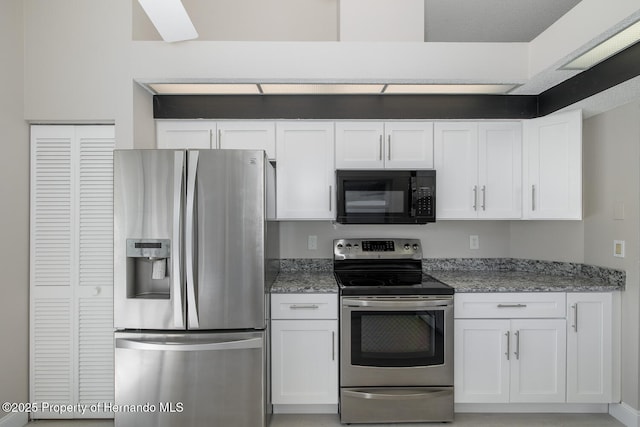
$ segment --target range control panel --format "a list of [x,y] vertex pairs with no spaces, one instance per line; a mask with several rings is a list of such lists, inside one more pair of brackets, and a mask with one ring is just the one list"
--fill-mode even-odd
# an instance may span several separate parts
[[363,259],[422,259],[422,253],[421,244],[419,239],[384,239],[338,239],[334,240],[334,260],[343,260],[350,259],[354,260]]

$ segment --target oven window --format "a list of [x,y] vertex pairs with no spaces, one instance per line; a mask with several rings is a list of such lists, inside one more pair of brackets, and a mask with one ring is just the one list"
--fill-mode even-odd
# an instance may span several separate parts
[[444,363],[444,311],[417,311],[351,312],[351,365],[379,367],[406,367],[440,365]]

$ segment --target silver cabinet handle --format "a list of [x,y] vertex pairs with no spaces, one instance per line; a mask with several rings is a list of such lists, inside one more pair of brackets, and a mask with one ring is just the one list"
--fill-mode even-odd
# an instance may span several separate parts
[[329,189],[329,211],[333,210],[332,209],[332,187],[330,184]]
[[315,304],[309,304],[301,305],[297,304],[293,304],[288,307],[291,309],[318,309],[319,307],[319,305]]
[[497,304],[497,308],[525,308],[528,306],[525,304]]
[[218,131],[218,135],[217,148],[219,149],[221,148],[222,136],[222,132],[220,128]]
[[578,303],[574,304],[570,307],[574,310],[574,315],[572,328],[573,328],[576,333],[578,332]]
[[391,160],[391,135],[388,135],[388,160]]
[[379,137],[379,160],[382,161],[383,159],[383,137],[381,134]]
[[481,190],[482,192],[482,203],[481,207],[484,212],[486,209],[486,187],[487,186],[483,185]]
[[185,151],[176,151],[174,154],[174,176],[173,225],[173,244],[171,245],[172,255],[172,288],[174,327],[179,328],[184,328],[185,324],[185,319],[183,297],[183,290],[181,276],[178,272],[182,271],[182,257],[181,248],[183,220],[183,214],[182,205],[184,194],[184,180],[185,172],[184,168],[185,160]]
[[263,348],[263,338],[252,338],[241,340],[214,342],[186,343],[128,339],[116,339],[116,348],[139,350],[164,351],[183,351],[187,352],[198,351],[229,350],[242,349]]
[[536,209],[535,189],[535,185],[532,185],[532,211],[535,211]]
[[505,334],[505,335],[507,339],[507,346],[505,355],[507,360],[510,360],[510,333],[508,330]]
[[198,309],[196,299],[196,279],[195,271],[196,265],[194,251],[194,247],[195,243],[194,238],[195,232],[196,180],[196,176],[198,164],[199,151],[189,151],[188,165],[187,186],[186,227],[185,245],[186,261],[187,304],[188,309],[187,313],[189,320],[189,327],[193,329],[199,328]]
[[332,361],[335,361],[335,331],[332,331]]
[[472,206],[474,211],[477,211],[477,194],[478,190],[477,185],[473,187],[473,204]]
[[515,332],[516,340],[516,349],[514,353],[514,356],[515,354],[517,360],[519,360],[520,350],[520,332],[518,331]]

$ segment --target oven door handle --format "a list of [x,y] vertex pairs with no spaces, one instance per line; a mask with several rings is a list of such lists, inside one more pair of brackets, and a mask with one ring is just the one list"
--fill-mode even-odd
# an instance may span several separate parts
[[418,308],[451,307],[453,304],[453,299],[441,299],[419,300],[405,300],[401,301],[393,300],[373,300],[351,299],[344,298],[342,302],[343,307],[356,307],[379,308],[402,308],[407,309]]
[[363,399],[382,400],[399,400],[422,399],[426,397],[433,397],[436,393],[451,394],[451,388],[435,388],[435,387],[428,391],[422,390],[413,390],[409,389],[403,390],[402,389],[398,390],[393,393],[389,393],[389,390],[384,390],[379,393],[375,392],[370,392],[347,390],[342,390],[342,393],[346,396]]

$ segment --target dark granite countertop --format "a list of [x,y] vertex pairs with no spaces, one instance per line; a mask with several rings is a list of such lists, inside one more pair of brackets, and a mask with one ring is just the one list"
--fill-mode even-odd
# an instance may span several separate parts
[[[506,258],[502,259],[462,259],[423,259],[423,271],[451,286],[459,293],[500,292],[604,292],[625,290],[625,272],[618,270],[581,264]],[[338,293],[338,288],[332,270],[332,261],[327,259],[281,259],[281,271],[271,289],[271,293]]]
[[329,271],[309,272],[311,271],[286,271],[279,274],[271,288],[271,294],[282,293],[338,293],[338,287],[334,277],[333,272]]
[[601,292],[618,291],[624,289],[618,284],[613,284],[599,279],[575,276],[564,276],[549,274],[542,274],[530,272],[506,271],[437,271],[427,272],[437,279],[453,287],[456,293],[501,292]]

